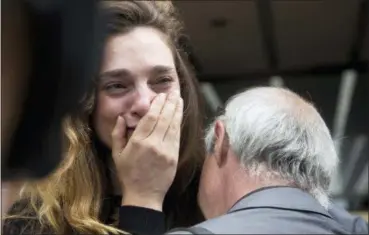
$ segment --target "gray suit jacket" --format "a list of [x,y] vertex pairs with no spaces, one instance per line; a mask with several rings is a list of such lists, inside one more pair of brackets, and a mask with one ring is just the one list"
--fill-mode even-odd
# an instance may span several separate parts
[[[231,208],[227,214],[204,222],[195,226],[196,227],[204,228],[215,234],[352,234],[348,231],[338,222],[309,194],[297,188],[285,187],[269,187],[252,192],[241,199]],[[191,234],[191,233],[179,230],[168,233],[173,234]]]
[[339,222],[346,230],[350,232],[350,234],[367,234],[369,233],[368,228],[368,223],[362,217],[353,215],[347,212],[345,209],[333,204],[332,204],[329,209],[328,211],[335,221]]

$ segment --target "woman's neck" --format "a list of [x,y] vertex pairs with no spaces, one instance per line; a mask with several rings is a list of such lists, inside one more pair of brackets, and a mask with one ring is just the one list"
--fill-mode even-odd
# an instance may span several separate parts
[[107,181],[106,184],[107,188],[105,189],[107,194],[114,195],[122,195],[121,191],[121,187],[116,173],[116,169],[115,164],[111,155],[111,150],[99,140],[99,139],[94,133],[93,138],[93,140],[96,152],[99,157],[102,161],[102,165],[104,165],[104,171],[105,177]]
[[109,177],[111,181],[112,188],[110,193],[116,195],[122,195],[120,182],[119,182],[114,161],[113,161],[112,157],[109,157],[108,160],[108,165],[107,163]]

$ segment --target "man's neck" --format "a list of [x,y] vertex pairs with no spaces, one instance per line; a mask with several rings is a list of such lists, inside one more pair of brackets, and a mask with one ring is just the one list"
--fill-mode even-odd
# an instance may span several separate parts
[[240,171],[236,171],[232,178],[228,183],[228,187],[226,199],[226,212],[230,210],[234,205],[244,197],[249,194],[255,191],[266,187],[279,186],[287,186],[291,185],[289,182],[282,180],[277,179],[273,180],[261,180],[259,177],[249,176],[245,170]]

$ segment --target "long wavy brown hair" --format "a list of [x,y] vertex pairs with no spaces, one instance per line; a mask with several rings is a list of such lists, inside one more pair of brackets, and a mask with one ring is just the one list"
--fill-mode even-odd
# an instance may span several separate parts
[[[28,223],[29,228],[23,230],[32,233],[43,231],[51,231],[58,234],[68,233],[72,231],[83,234],[104,234],[111,233],[115,234],[123,233],[112,224],[106,224],[101,219],[101,212],[104,198],[111,184],[107,172],[107,158],[110,158],[110,151],[102,147],[94,131],[91,120],[95,105],[95,91],[91,91],[82,102],[84,107],[79,114],[67,116],[63,124],[66,150],[64,160],[59,168],[47,178],[38,182],[31,182],[25,185],[21,192],[21,199],[28,203],[15,206],[7,218],[6,227],[20,219],[25,219]],[[204,156],[202,103],[196,78],[188,60],[188,56],[181,45],[182,31],[183,27],[176,10],[170,1],[101,1],[102,14],[107,18],[108,37],[124,33],[126,33],[136,27],[143,26],[156,28],[166,35],[167,42],[173,53],[180,82],[181,94],[184,101],[184,116],[181,131],[181,138],[179,162],[176,177],[165,199],[163,208],[168,220],[168,228],[180,226],[190,226],[202,220],[202,216],[198,207],[196,198],[198,185],[198,178]]]

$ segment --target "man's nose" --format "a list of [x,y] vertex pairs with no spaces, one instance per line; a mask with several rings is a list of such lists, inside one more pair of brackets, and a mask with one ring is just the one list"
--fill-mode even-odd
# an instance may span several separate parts
[[149,111],[151,103],[154,98],[156,94],[156,93],[151,90],[148,86],[140,86],[136,91],[135,98],[132,105],[131,110],[131,112],[135,115],[139,117],[142,117]]

